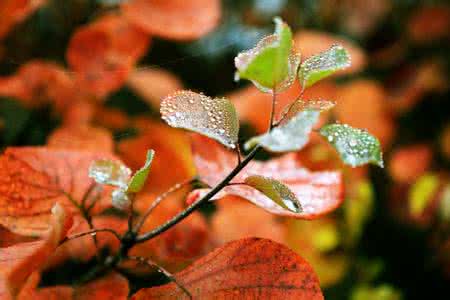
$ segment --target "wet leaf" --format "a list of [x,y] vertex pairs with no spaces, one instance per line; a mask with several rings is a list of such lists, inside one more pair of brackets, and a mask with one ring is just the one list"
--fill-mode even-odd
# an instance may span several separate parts
[[221,14],[221,5],[219,0],[192,0],[188,1],[180,0],[150,1],[146,0],[134,0],[130,1],[125,1],[121,7],[122,11],[128,20],[136,25],[146,32],[152,35],[170,39],[181,40],[194,40],[206,34],[214,29],[219,22]]
[[89,168],[89,177],[95,180],[97,183],[102,184],[111,185],[124,188],[127,187],[131,174],[131,170],[121,163],[117,161],[107,160],[98,160],[93,162]]
[[135,172],[128,184],[127,188],[127,192],[136,193],[140,191],[142,191],[141,190],[145,184],[148,176],[155,152],[152,150],[148,150],[147,155],[146,162],[142,168]]
[[258,144],[260,144],[267,150],[274,152],[280,152],[297,151],[304,147],[308,141],[312,129],[314,125],[318,120],[320,114],[318,110],[309,110],[302,111],[285,122],[274,128],[268,133],[252,138],[246,142],[245,146],[246,150],[251,148]]
[[[195,299],[227,299],[231,298],[248,299],[262,298],[267,299],[278,299],[282,298],[315,300],[316,299],[323,299],[318,280],[312,269],[305,260],[283,245],[265,239],[249,238],[229,243],[202,258],[183,271],[175,275],[178,281],[187,288]],[[188,299],[186,295],[172,283],[163,286],[139,290],[131,299]]]
[[72,219],[60,204],[56,204],[51,210],[51,218],[47,225],[49,226],[42,238],[36,241],[21,243],[5,248],[0,248],[0,299],[15,299],[25,281],[35,271],[39,270],[44,267],[47,262],[56,249],[60,241],[65,237],[68,230],[72,224]]
[[238,117],[234,107],[229,100],[222,98],[211,98],[207,96],[189,91],[181,91],[165,98],[161,104],[161,109],[162,119],[166,121],[172,127],[182,128],[194,131],[200,133],[216,140],[228,147],[234,148],[238,139],[239,125]]
[[292,191],[285,185],[279,181],[267,177],[255,175],[252,175],[245,178],[244,183],[250,186],[261,192],[272,200],[277,204],[284,208],[297,213],[302,211],[301,203],[300,202]]
[[262,39],[255,47],[247,51],[240,53],[235,59],[235,65],[237,69],[236,77],[250,80],[261,90],[267,92],[280,92],[288,87],[294,82],[300,60],[300,58],[296,53],[291,53],[292,45],[292,33],[288,25],[279,18],[275,18],[275,33]]
[[[252,161],[230,182],[235,183],[244,182],[247,177],[256,174],[266,177],[270,177],[283,183],[292,191],[300,202],[303,211],[297,213],[286,209],[276,204],[268,197],[254,188],[244,185],[235,185],[227,186],[211,200],[220,199],[228,195],[239,196],[272,213],[278,215],[304,219],[313,219],[330,212],[337,208],[343,202],[342,178],[340,172],[310,172],[299,163],[294,154],[288,154],[266,162]],[[223,180],[234,167],[236,159],[233,154],[213,141],[197,135],[192,137],[194,160],[201,180],[213,187]],[[199,199],[207,193],[210,189],[200,189],[192,192],[199,194],[194,198]]]
[[353,167],[359,166],[367,163],[371,163],[382,167],[384,166],[379,141],[366,131],[351,127],[345,124],[333,124],[322,127],[320,130],[320,134],[326,138],[329,143],[333,145],[338,152],[343,162]]
[[350,66],[350,58],[346,50],[342,46],[338,45],[334,45],[328,50],[313,56],[305,60],[301,65],[298,73],[300,82],[304,90],[305,89],[311,86],[315,83],[329,76],[335,72],[339,70],[344,69]]
[[107,187],[92,190],[88,193],[94,183],[88,176],[88,170],[91,163],[96,160],[103,159],[116,159],[110,154],[95,153],[84,151],[75,151],[54,149],[43,147],[22,147],[20,148],[8,148],[0,158],[0,223],[15,233],[26,235],[35,235],[39,236],[46,232],[51,209],[56,202],[60,202],[69,212],[79,213],[77,206],[81,203],[83,198],[87,197],[86,202],[90,204],[95,201],[92,214],[111,206],[110,199],[111,189]]

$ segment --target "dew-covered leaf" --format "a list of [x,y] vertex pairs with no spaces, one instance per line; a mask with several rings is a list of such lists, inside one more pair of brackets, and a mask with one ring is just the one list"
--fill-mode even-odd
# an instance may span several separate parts
[[[302,211],[296,212],[286,209],[277,204],[261,192],[252,187],[240,184],[227,186],[211,200],[217,200],[229,195],[239,196],[249,201],[271,213],[277,215],[303,219],[313,219],[330,212],[340,206],[343,200],[343,185],[341,173],[328,171],[316,172],[307,171],[299,162],[293,152],[265,162],[251,161],[230,183],[243,183],[247,177],[256,174],[266,177],[270,177],[283,183],[292,191],[300,202]],[[236,160],[235,154],[227,150],[214,141],[196,134],[192,138],[192,149],[199,178],[210,186],[215,186],[234,168]],[[205,195],[211,189],[200,189],[192,192],[187,199],[191,201],[196,201]]]
[[[299,99],[290,106],[285,109],[281,115],[285,120],[289,120],[296,116],[299,113],[308,110],[312,110],[316,111],[321,112],[329,110],[334,107],[336,103],[332,101],[320,99],[316,100],[310,99],[312,100],[307,100]],[[282,121],[285,123],[287,121]]]
[[250,80],[259,88],[265,92],[279,92],[290,86],[294,81],[300,61],[300,56],[292,52],[292,33],[288,25],[279,18],[275,18],[275,33],[262,39],[255,47],[239,54],[235,59],[235,65],[237,69],[236,76],[237,79],[241,78]]
[[[247,238],[228,243],[198,260],[180,273],[175,274],[177,281],[185,287],[192,295],[193,299],[281,299],[316,300],[323,299],[318,279],[313,270],[304,259],[287,247],[267,239]],[[173,283],[161,286],[142,289],[135,294],[132,299],[136,300],[153,299],[189,299],[187,295]]]
[[137,171],[136,172],[132,177],[128,184],[127,191],[128,192],[136,193],[140,191],[143,187],[144,186],[148,176],[150,169],[151,164],[153,160],[154,154],[155,153],[153,150],[149,150],[147,153],[146,161],[143,167]]
[[256,175],[252,175],[244,179],[244,183],[256,189],[261,192],[277,204],[284,208],[297,213],[302,211],[301,205],[295,194],[284,184],[279,181],[272,178]]
[[353,167],[365,164],[370,163],[383,167],[384,165],[379,141],[365,130],[357,129],[345,124],[332,124],[322,127],[320,130],[320,134],[326,138],[329,143],[333,145],[338,152],[343,162]]
[[329,76],[335,72],[342,69],[346,68],[350,66],[350,58],[346,50],[342,46],[338,45],[333,45],[330,49],[306,59],[301,65],[298,73],[299,79],[303,89],[309,87],[318,81],[324,78]]
[[121,163],[116,161],[101,159],[103,160],[98,160],[92,163],[89,169],[89,177],[95,180],[97,183],[102,184],[111,185],[121,187],[126,187],[131,174],[131,170]]
[[128,194],[125,190],[121,188],[116,188],[118,189],[113,190],[111,194],[112,199],[111,200],[114,207],[120,210],[127,210],[130,208],[131,204],[131,200]]
[[286,152],[299,150],[305,146],[309,139],[310,133],[314,125],[318,120],[320,114],[319,111],[309,109],[298,113],[286,122],[274,128],[269,132],[251,139],[245,144],[245,148],[247,149],[251,148],[257,144],[261,144],[265,149],[274,152]]
[[211,98],[207,96],[189,91],[182,91],[169,96],[162,101],[160,110],[162,115],[162,119],[166,121],[170,126],[187,129],[205,135],[218,141],[230,148],[234,148],[238,139],[239,127],[239,120],[235,109],[231,102],[224,98]]

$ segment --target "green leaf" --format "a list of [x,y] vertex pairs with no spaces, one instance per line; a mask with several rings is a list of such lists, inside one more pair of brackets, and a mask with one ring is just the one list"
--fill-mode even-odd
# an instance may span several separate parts
[[143,187],[144,186],[148,176],[150,169],[151,164],[154,156],[154,150],[150,150],[147,152],[147,156],[146,161],[143,167],[137,171],[136,172],[132,177],[128,184],[127,191],[126,189],[127,192],[136,193],[140,191]]
[[381,285],[376,287],[364,285],[360,285],[355,288],[351,296],[351,300],[402,300],[402,295],[399,290],[391,286],[386,284]]
[[298,213],[302,211],[302,207],[300,202],[297,198],[295,194],[285,185],[279,181],[271,178],[257,175],[251,175],[244,180],[244,183],[254,188],[262,193],[277,204],[284,208],[294,212]]
[[246,150],[253,147],[257,144],[261,144],[265,149],[274,152],[280,152],[297,151],[304,147],[308,141],[312,129],[314,125],[318,120],[320,112],[315,110],[307,110],[298,112],[294,117],[289,119],[284,123],[274,128],[269,132],[262,135],[251,138],[245,145]]
[[365,130],[357,129],[345,124],[333,124],[322,127],[319,133],[323,136],[335,147],[344,163],[352,166],[353,167],[369,163],[384,167],[381,149],[379,141]]
[[126,187],[131,174],[131,170],[122,164],[116,161],[108,160],[97,160],[92,163],[89,169],[89,177],[94,179],[97,183],[111,185],[121,187]]
[[239,127],[239,121],[236,110],[231,102],[224,98],[211,98],[202,94],[195,93],[191,91],[180,91],[163,99],[160,110],[162,115],[162,119],[166,121],[171,127],[183,128],[205,135],[218,141],[224,145],[231,148],[235,148],[238,139]]
[[421,215],[427,206],[433,199],[437,190],[439,187],[439,177],[434,174],[425,174],[418,179],[411,187],[409,194],[409,210],[412,215],[416,216]]
[[300,56],[292,52],[292,32],[288,25],[279,18],[275,18],[275,33],[264,38],[253,48],[239,54],[235,59],[235,65],[237,69],[236,76],[236,80],[241,78],[250,80],[260,89],[265,92],[280,92],[290,86],[295,79],[300,61]]
[[330,49],[311,57],[307,59],[301,64],[298,76],[303,89],[311,86],[318,81],[324,78],[329,76],[339,70],[349,67],[351,63],[349,54],[347,52],[342,46],[338,45],[333,45]]

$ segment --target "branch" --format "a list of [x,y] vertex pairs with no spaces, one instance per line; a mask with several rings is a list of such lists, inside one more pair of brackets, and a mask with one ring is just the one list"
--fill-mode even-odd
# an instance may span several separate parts
[[93,229],[88,231],[73,235],[69,237],[65,237],[60,243],[59,246],[60,246],[64,243],[74,239],[82,237],[88,235],[95,236],[97,233],[102,232],[108,232],[112,234],[120,241],[121,239],[120,235],[115,231],[111,229],[107,228],[102,228],[104,229]]
[[190,292],[169,272],[161,266],[157,264],[150,260],[143,257],[133,256],[128,256],[127,258],[129,259],[138,261],[140,263],[145,264],[151,267],[155,267],[169,279],[177,285],[189,298],[189,299],[193,299],[193,298]]

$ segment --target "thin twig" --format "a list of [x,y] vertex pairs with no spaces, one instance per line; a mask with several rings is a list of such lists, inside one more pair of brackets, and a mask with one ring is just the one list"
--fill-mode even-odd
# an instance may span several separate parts
[[241,162],[241,152],[239,143],[236,143],[235,147],[235,151],[237,156],[238,166]]
[[147,218],[156,207],[167,197],[172,193],[177,191],[187,185],[190,184],[194,183],[197,179],[198,178],[193,178],[176,184],[168,189],[168,190],[160,195],[155,199],[136,225],[133,231],[137,233],[141,228],[145,222]]
[[150,267],[155,267],[162,273],[170,280],[180,288],[189,298],[189,299],[193,299],[193,298],[190,292],[169,272],[166,269],[152,261],[143,257],[135,256],[128,256],[127,258],[129,259],[138,261],[140,263],[145,264]]
[[100,229],[94,229],[84,232],[67,237],[66,237],[60,242],[59,246],[63,245],[62,244],[74,239],[75,239],[88,235],[95,235],[100,232],[108,232],[112,234],[120,241],[121,239],[120,235],[115,231],[111,229],[107,228],[104,228]]
[[272,94],[272,103],[270,116],[269,131],[273,129],[272,128],[274,127],[273,121],[274,122],[275,109],[276,101],[276,93],[275,89],[273,89]]

